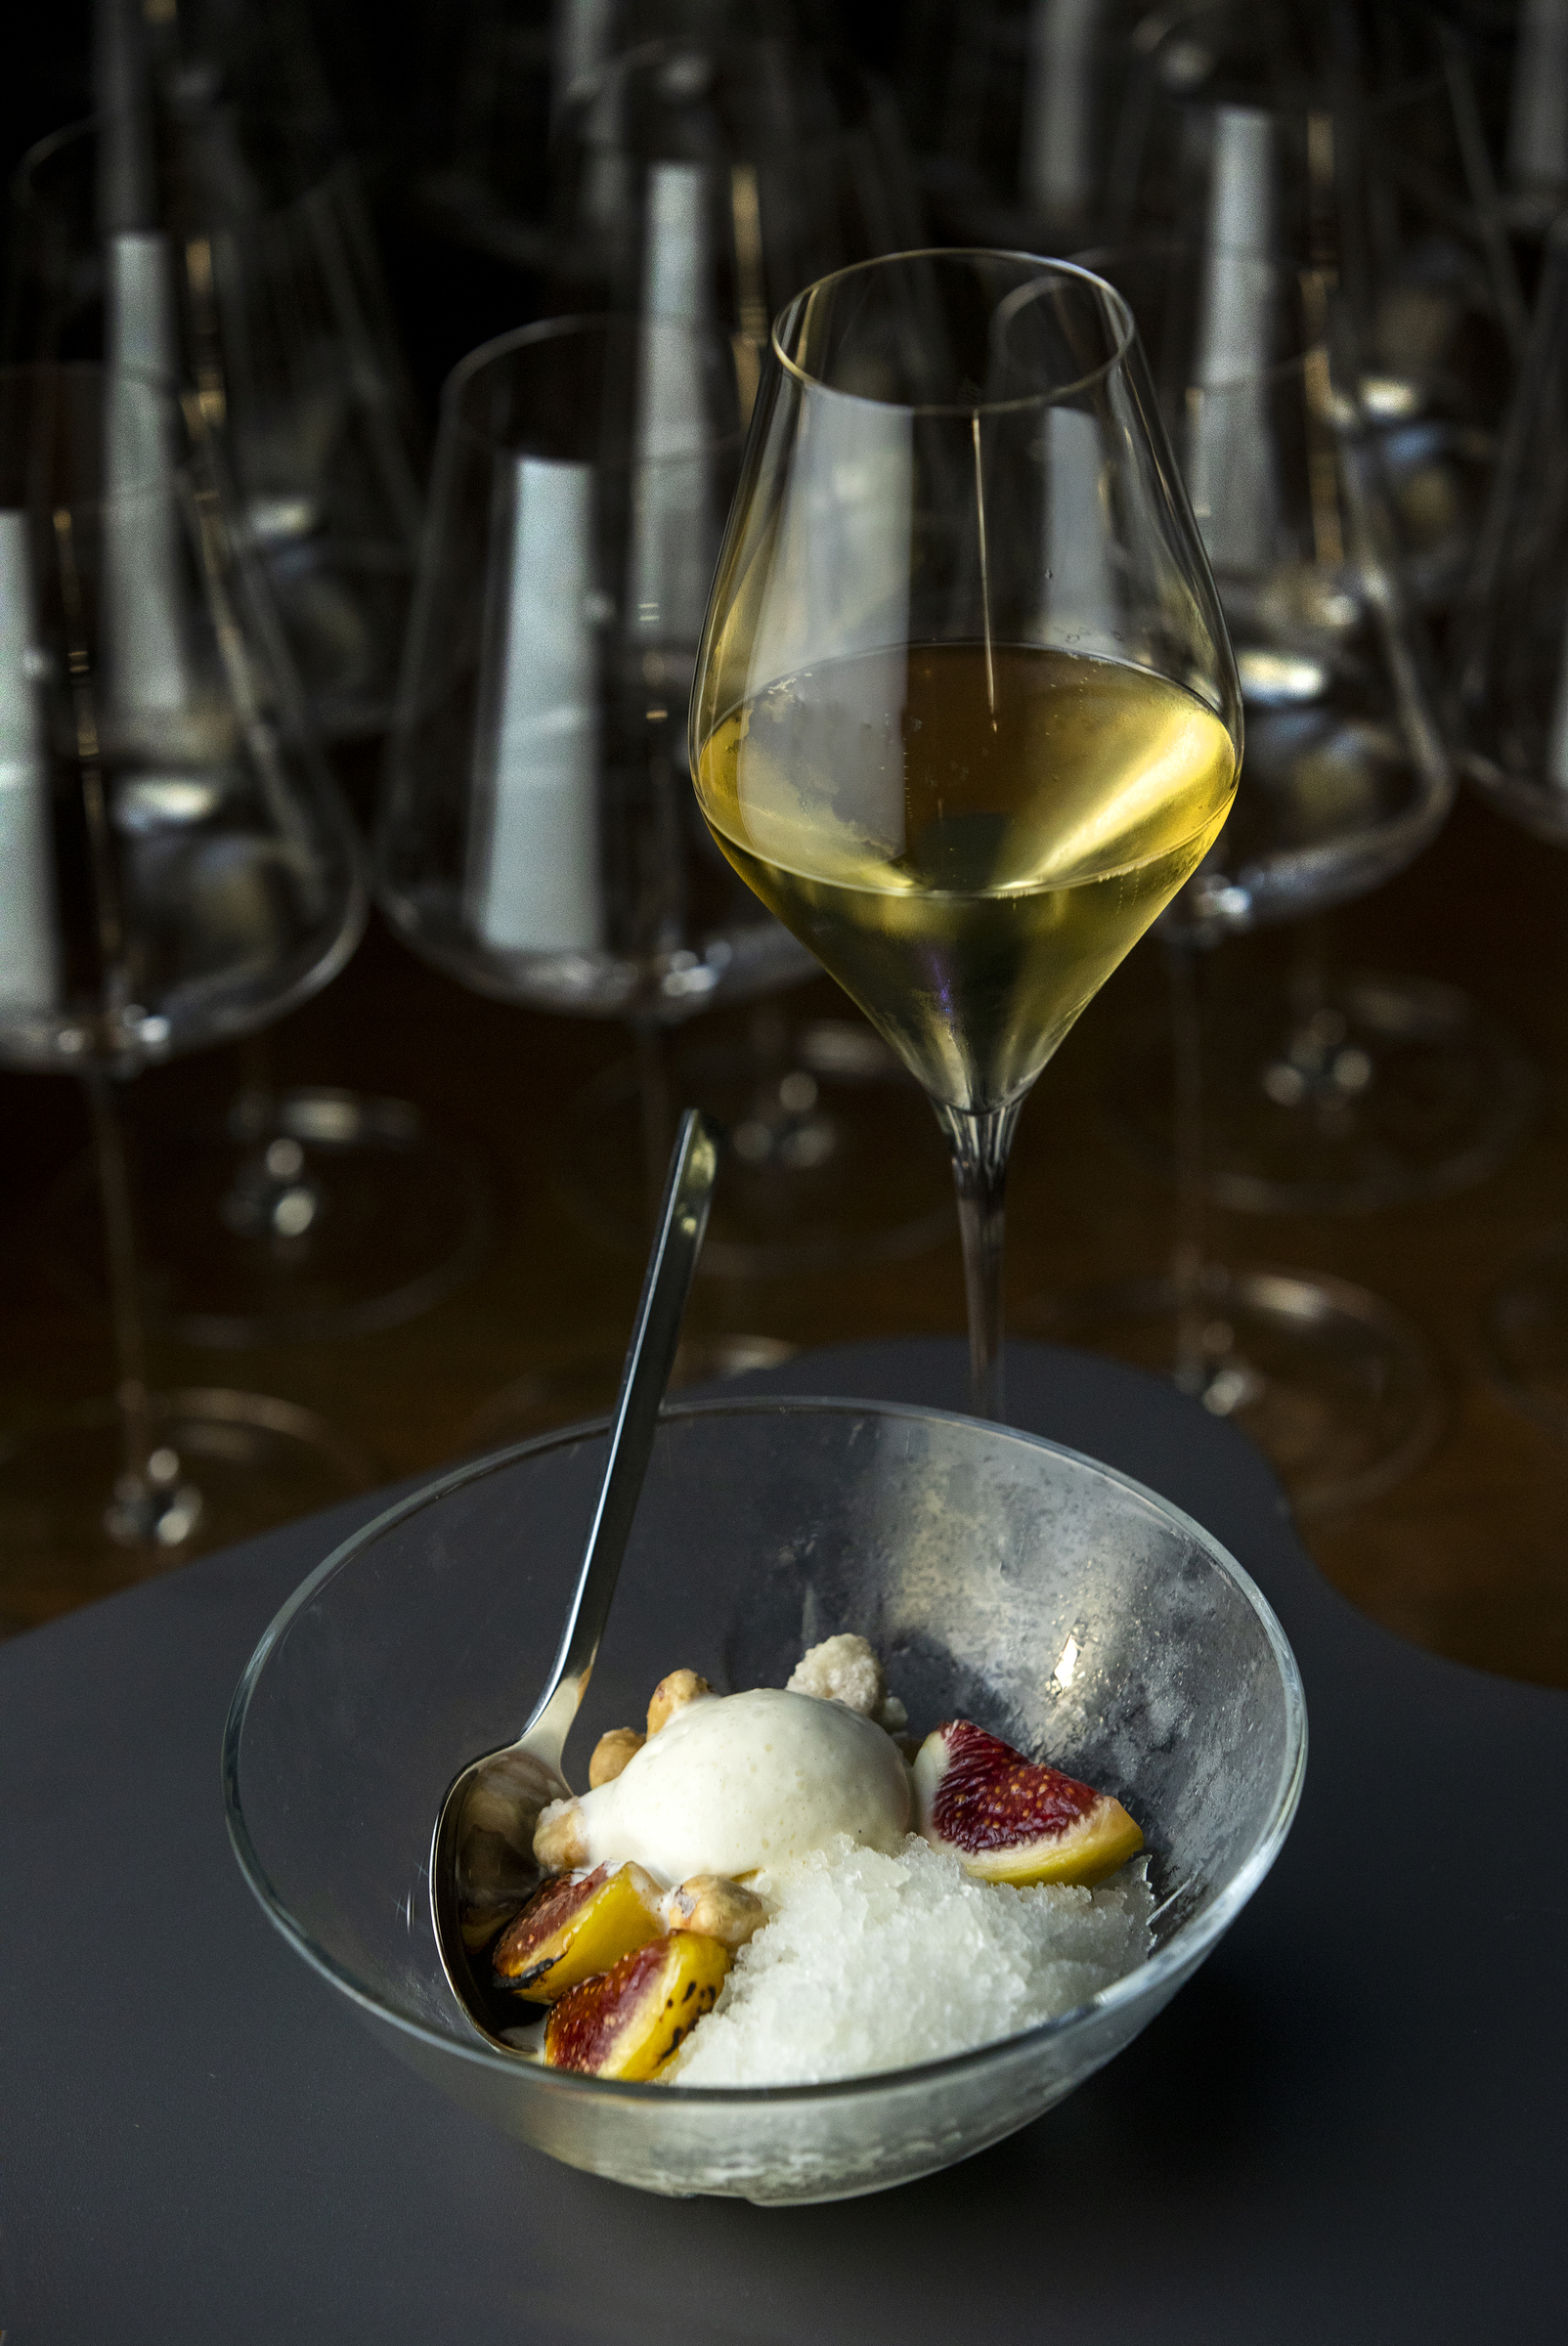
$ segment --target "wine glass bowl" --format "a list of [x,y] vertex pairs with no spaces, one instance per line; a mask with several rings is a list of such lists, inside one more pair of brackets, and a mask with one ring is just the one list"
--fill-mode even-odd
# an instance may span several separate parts
[[1241,697],[1202,547],[1170,456],[1125,302],[1086,270],[1020,255],[936,250],[858,265],[806,289],[780,314],[709,613],[692,704],[692,768],[703,812],[729,862],[849,992],[926,1089],[953,1151],[965,1246],[978,1400],[999,1405],[1001,1189],[1010,1135],[1026,1091],[1089,999],[1201,860],[1229,811],[1239,762]]
[[925,2067],[805,2088],[715,2091],[619,2084],[544,2069],[480,2042],[446,1987],[430,1926],[426,1873],[432,1822],[457,1764],[511,1734],[549,1664],[603,1463],[603,1429],[575,1430],[462,1467],[383,1516],[323,1563],[268,1630],[237,1693],[226,1731],[224,1772],[230,1830],[244,1874],[270,1920],[392,2053],[490,2124],[566,2162],[652,2192],[806,2202],[878,2190],[947,2165],[1036,2117],[1133,2038],[1203,1958],[1264,1876],[1290,1823],[1304,1768],[1305,1718],[1298,1673],[1277,1623],[1242,1569],[1187,1516],[1121,1475],[1045,1441],[935,1412],[852,1402],[762,1400],[675,1405],[663,1415],[607,1637],[566,1762],[570,1775],[602,1727],[640,1710],[650,1684],[679,1657],[722,1687],[783,1682],[804,1645],[839,1629],[867,1633],[886,1655],[893,1686],[922,1725],[963,1711],[1019,1742],[1057,1753],[1123,1798],[1148,1830],[1157,1906],[1148,1962],[1061,2020]]
[[[187,441],[180,409],[159,381],[77,364],[0,372],[0,545],[7,609],[0,704],[17,773],[5,892],[17,910],[0,1008],[0,1057],[15,1067],[78,1071],[88,1060],[127,1072],[146,1062],[241,1035],[274,1020],[327,980],[353,951],[367,916],[367,887],[351,823],[321,763],[276,635],[253,553],[223,500],[213,451],[202,435]],[[59,765],[82,770],[82,793],[51,796],[48,774]]]
[[379,838],[380,899],[397,934],[464,984],[545,1010],[678,1021],[718,998],[746,995],[806,971],[806,957],[735,885],[690,812],[685,784],[685,711],[706,588],[740,451],[733,358],[726,338],[669,320],[551,320],[481,348],[457,369],[445,393],[430,527],[389,756]]
[[96,117],[52,135],[24,156],[14,191],[14,267],[4,344],[12,360],[90,360],[142,369],[192,388],[225,453],[240,510],[258,551],[313,722],[325,738],[363,737],[387,721],[422,512],[417,437],[362,196],[348,163],[324,167],[290,139],[211,99],[200,76],[187,77],[160,111]]

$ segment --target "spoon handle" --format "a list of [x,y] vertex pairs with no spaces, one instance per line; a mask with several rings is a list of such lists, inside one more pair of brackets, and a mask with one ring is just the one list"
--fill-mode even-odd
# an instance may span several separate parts
[[719,1160],[719,1128],[701,1110],[684,1113],[676,1139],[633,1332],[624,1368],[611,1432],[608,1456],[576,1589],[547,1691],[526,1732],[537,1749],[545,1731],[555,1734],[557,1758],[596,1659],[652,1448],[658,1416],[673,1366],[685,1305],[707,1225]]

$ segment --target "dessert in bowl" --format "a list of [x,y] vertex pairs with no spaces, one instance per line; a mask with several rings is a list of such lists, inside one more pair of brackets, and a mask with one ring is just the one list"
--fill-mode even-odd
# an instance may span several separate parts
[[1154,1904],[1148,1959],[1061,2017],[958,2055],[818,2084],[687,2088],[553,2070],[484,2043],[451,1996],[429,1927],[427,1870],[431,1826],[456,1765],[514,1733],[551,1658],[602,1464],[603,1431],[557,1435],[457,1470],[384,1515],[322,1564],[269,1629],[238,1689],[224,1743],[229,1824],[242,1867],[274,1923],[399,2056],[469,2108],[553,2156],[648,2190],[803,2202],[881,2189],[951,2163],[1027,2123],[1127,2044],[1195,1970],[1262,1879],[1287,1832],[1304,1771],[1305,1718],[1298,1674],[1276,1620],[1238,1563],[1182,1512],[1111,1470],[1040,1439],[936,1412],[852,1402],[762,1399],[677,1406],[663,1419],[605,1643],[566,1761],[580,1784],[598,1737],[642,1714],[650,1682],[675,1654],[719,1691],[784,1685],[804,1649],[844,1631],[867,1635],[917,1729],[961,1716],[1121,1800],[1143,1827]]

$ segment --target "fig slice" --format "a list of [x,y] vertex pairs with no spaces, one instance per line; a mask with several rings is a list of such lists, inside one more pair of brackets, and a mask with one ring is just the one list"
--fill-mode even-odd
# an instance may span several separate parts
[[630,1952],[662,1935],[659,1888],[641,1868],[630,1862],[613,1870],[603,1864],[587,1876],[547,1881],[514,1918],[496,1945],[492,1960],[497,1982],[535,2002],[551,2003],[571,1988],[609,1969]]
[[917,1829],[935,1848],[952,1853],[978,1879],[1020,1886],[1047,1883],[1089,1885],[1108,1877],[1143,1846],[1143,1833],[1117,1801],[1044,1764],[1031,1761],[999,1738],[966,1719],[945,1721],[928,1736],[913,1763]]
[[730,1967],[730,1951],[716,1937],[678,1930],[626,1955],[607,1972],[574,1988],[552,2006],[546,2024],[544,2057],[546,2064],[587,2074],[629,2081],[653,2080],[698,2021],[712,2007]]

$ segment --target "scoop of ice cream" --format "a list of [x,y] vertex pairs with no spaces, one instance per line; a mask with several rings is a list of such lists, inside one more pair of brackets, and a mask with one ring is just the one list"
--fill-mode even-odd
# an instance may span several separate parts
[[909,1773],[896,1748],[879,1726],[836,1702],[778,1689],[759,1689],[723,1697],[705,1696],[687,1705],[636,1753],[618,1776],[580,1797],[576,1804],[590,1865],[634,1860],[670,1887],[702,1873],[733,1878],[823,1848],[841,1833],[869,1847],[889,1852],[898,1846],[908,1826],[911,1801]]

